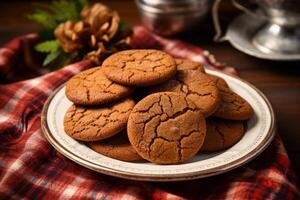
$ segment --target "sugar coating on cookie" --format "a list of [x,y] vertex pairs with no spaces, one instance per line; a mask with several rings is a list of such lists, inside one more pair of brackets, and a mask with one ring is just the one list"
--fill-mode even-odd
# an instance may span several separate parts
[[206,132],[206,136],[202,148],[201,146],[201,151],[217,151],[226,149],[237,143],[243,136],[245,131],[245,128],[242,121],[236,121],[220,119],[213,118],[211,119],[207,119],[206,122],[207,131]]
[[104,140],[93,142],[88,142],[87,144],[90,148],[99,153],[111,158],[124,161],[135,161],[140,160],[142,159],[132,146],[129,141],[128,139],[127,132],[126,131],[122,131],[122,132]]
[[173,92],[162,92],[149,95],[136,104],[129,117],[127,128],[128,136],[131,143],[138,153],[145,159],[154,163],[163,164],[172,164],[181,163],[193,157],[201,147],[203,143],[206,131],[205,124],[205,120],[199,108],[196,107],[194,103],[187,99],[184,95]]
[[126,128],[127,121],[130,113],[135,104],[133,100],[129,99],[126,99],[110,105],[106,105],[101,107],[84,107],[73,105],[71,106],[65,115],[64,120],[64,129],[67,134],[73,138],[78,140],[85,141],[96,141],[104,139],[114,135],[118,133]]
[[253,115],[254,113],[253,109],[249,103],[244,99],[229,89],[223,88],[218,88],[220,89],[221,97],[221,101],[220,105],[216,111],[213,115],[214,116],[219,117],[224,119],[235,120],[246,120],[250,119]]
[[172,77],[176,72],[176,67],[175,60],[169,55],[161,51],[155,50],[126,50],[114,54],[107,58],[103,63],[103,67],[105,75],[111,80],[118,83],[126,85],[137,86],[145,86],[154,85],[162,82]]
[[133,89],[132,88],[115,83],[106,78],[101,67],[97,67],[82,72],[76,75],[67,82],[66,87],[66,95],[69,100],[76,104],[83,105],[97,105],[117,100],[127,96],[132,93]]
[[201,63],[194,62],[190,60],[186,59],[182,59],[176,58],[175,60],[177,67],[178,70],[197,70],[203,73],[205,73],[205,69],[204,69],[203,65],[199,64]]
[[218,107],[220,103],[221,99],[219,91],[216,85],[207,75],[200,71],[196,70],[179,70],[179,68],[174,78],[171,79],[162,84],[155,86],[150,89],[151,92],[160,91],[168,91],[177,92],[182,94],[186,96],[189,100],[193,101],[196,105],[203,113],[207,117],[214,113]]

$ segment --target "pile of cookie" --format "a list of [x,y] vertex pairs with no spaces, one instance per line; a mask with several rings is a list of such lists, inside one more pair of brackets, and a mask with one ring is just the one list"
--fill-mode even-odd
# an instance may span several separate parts
[[206,151],[216,151],[223,150],[233,145],[241,139],[245,131],[244,120],[250,119],[253,115],[253,110],[249,103],[237,94],[232,91],[224,80],[218,77],[207,74],[201,65],[187,60],[175,59],[166,53],[156,50],[129,50],[116,53],[107,58],[101,66],[90,69],[76,75],[66,83],[66,97],[74,103],[67,112],[64,119],[64,128],[66,133],[73,138],[84,142],[95,151],[111,158],[126,161],[134,161],[144,159],[157,164],[175,164],[184,162],[190,159],[199,152]]

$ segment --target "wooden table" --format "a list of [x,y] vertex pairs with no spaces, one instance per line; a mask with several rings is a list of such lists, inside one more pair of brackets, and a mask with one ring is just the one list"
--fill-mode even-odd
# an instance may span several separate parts
[[[262,60],[247,55],[235,49],[227,43],[216,43],[212,42],[213,33],[210,26],[203,25],[194,29],[193,33],[189,33],[179,36],[179,38],[200,46],[208,50],[215,55],[218,61],[224,62],[236,68],[241,77],[253,84],[262,91],[270,100],[276,113],[278,130],[289,150],[300,150],[300,62],[279,62]],[[31,11],[31,5],[26,1],[9,1],[0,3],[1,10],[0,17],[0,44],[4,43],[15,36],[22,34],[36,31],[39,28],[34,24],[26,19],[24,16]],[[111,1],[102,1],[118,11],[124,21],[132,25],[139,24],[140,20],[138,16],[137,10],[133,0]],[[222,16],[226,19],[222,21],[228,22],[234,16],[238,13],[227,2],[222,7]],[[207,24],[211,24],[209,18]]]

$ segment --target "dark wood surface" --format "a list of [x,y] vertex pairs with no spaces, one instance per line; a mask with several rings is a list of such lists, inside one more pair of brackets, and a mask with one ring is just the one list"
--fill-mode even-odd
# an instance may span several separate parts
[[[213,33],[211,20],[208,18],[207,22],[198,27],[195,27],[193,31],[177,37],[190,42],[206,49],[213,53],[218,61],[226,63],[236,69],[242,78],[252,83],[266,95],[272,104],[276,114],[278,131],[284,140],[285,144],[289,150],[300,150],[300,62],[279,62],[262,60],[247,55],[235,49],[227,43],[216,43],[212,42]],[[9,1],[5,2],[1,1],[0,6],[1,10],[0,15],[0,45],[14,37],[21,34],[33,32],[38,30],[38,26],[27,20],[24,16],[31,11],[31,4],[26,1]],[[113,0],[111,1],[102,1],[118,11],[124,21],[132,25],[140,24],[140,21],[136,7],[133,0]],[[223,21],[225,25],[239,13],[226,2],[221,7]]]

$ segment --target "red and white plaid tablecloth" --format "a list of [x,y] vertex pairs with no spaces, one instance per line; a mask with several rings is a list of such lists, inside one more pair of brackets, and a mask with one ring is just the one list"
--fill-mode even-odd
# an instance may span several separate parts
[[[191,181],[168,183],[158,183],[131,181],[107,176],[87,169],[69,160],[55,150],[46,140],[41,129],[41,110],[48,96],[59,86],[75,74],[92,66],[89,61],[81,61],[51,73],[34,78],[16,82],[0,84],[0,199],[141,199],[280,199],[299,199],[300,196],[296,186],[296,177],[291,168],[291,164],[282,142],[278,135],[269,147],[259,156],[254,160],[246,165],[227,173],[208,178]],[[234,69],[223,67],[214,61],[213,57],[201,48],[178,41],[164,39],[151,34],[141,27],[135,27],[133,43],[137,48],[152,48],[161,49],[175,56],[191,59],[202,63],[209,67],[217,68],[228,73],[234,73]],[[31,55],[27,53],[30,41],[35,40],[35,35],[27,35],[13,40],[0,49],[0,82],[7,82],[17,78],[28,77],[38,74],[35,70]]]

